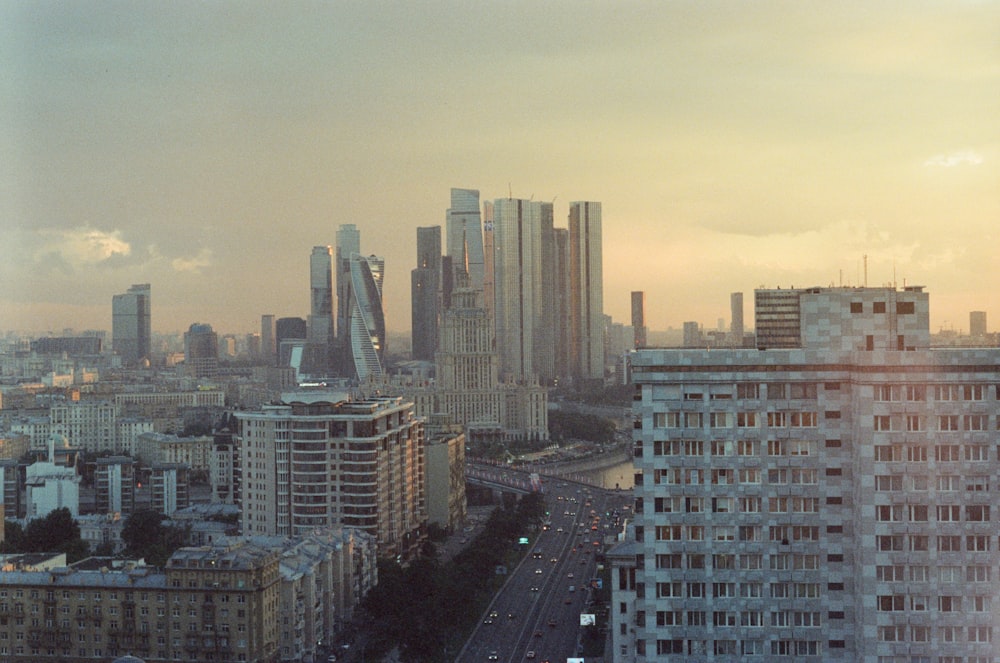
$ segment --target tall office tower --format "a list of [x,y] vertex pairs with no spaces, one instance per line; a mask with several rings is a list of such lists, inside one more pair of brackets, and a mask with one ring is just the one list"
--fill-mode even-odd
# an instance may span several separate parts
[[756,345],[757,349],[798,347],[799,339],[799,322],[800,318],[799,301],[799,289],[759,289],[754,291],[755,303],[755,323]]
[[242,490],[242,535],[300,536],[319,528],[339,525],[357,527],[377,537],[380,557],[407,560],[418,554],[426,538],[426,523],[423,420],[413,415],[412,404],[397,397],[352,401],[347,393],[322,390],[284,393],[281,405],[265,405],[261,411],[238,411],[240,464],[254,471],[244,474]]
[[495,288],[495,312],[498,346],[500,350],[501,370],[515,381],[526,381],[537,375],[536,354],[537,327],[542,317],[542,288],[546,286],[542,279],[541,244],[541,202],[509,198],[494,200]]
[[492,201],[483,201],[483,236],[484,258],[484,277],[483,288],[484,294],[483,303],[486,310],[492,319],[495,319],[495,252],[494,229],[494,214]]
[[647,343],[647,328],[645,324],[645,293],[642,291],[631,291],[631,321],[634,332],[634,348],[639,349],[646,347]]
[[313,373],[328,375],[331,364],[334,338],[333,299],[333,249],[329,246],[315,246],[310,257],[310,312],[307,331],[309,344],[313,347]]
[[601,202],[571,202],[569,214],[571,325],[571,359],[575,378],[583,381],[604,380],[604,334]]
[[149,284],[137,284],[130,287],[126,293],[113,296],[112,307],[112,347],[126,365],[132,365],[150,357],[151,347],[151,289]]
[[440,291],[442,262],[441,257],[441,226],[417,227],[417,267],[411,271],[411,317],[412,355],[414,359],[432,361],[437,350],[441,295]]
[[260,337],[261,353],[261,357],[264,364],[270,366],[275,364],[277,354],[277,350],[275,326],[275,316],[272,314],[265,314],[261,316],[261,332]]
[[335,258],[337,299],[336,308],[337,313],[335,334],[338,339],[346,339],[348,335],[351,299],[350,294],[351,277],[350,272],[350,258],[352,254],[360,254],[360,232],[354,224],[342,224],[336,232],[336,241]]
[[184,335],[185,373],[192,377],[211,377],[216,375],[218,371],[218,335],[209,324],[193,323]]
[[543,384],[552,384],[557,376],[555,369],[555,357],[557,337],[557,291],[554,285],[554,276],[549,272],[555,264],[554,211],[553,203],[541,202],[540,207],[541,214],[540,245],[540,259],[546,284],[538,290],[541,301],[538,323],[535,328],[535,371]]
[[453,270],[467,270],[473,287],[482,289],[484,284],[484,258],[482,225],[479,207],[480,199],[478,190],[451,188],[451,205],[447,212],[446,226],[448,255],[452,258]]
[[555,345],[553,350],[555,375],[559,379],[571,378],[571,369],[570,352],[571,346],[570,307],[570,295],[569,230],[564,228],[555,228],[553,232],[553,258],[550,266],[545,269],[551,280],[550,284],[554,294],[554,309]]
[[[1000,349],[930,348],[927,295],[917,288],[813,288],[800,292],[798,346],[786,349],[642,350],[633,359],[636,485],[635,543],[623,546],[625,558],[613,553],[613,604],[626,603],[613,629],[616,661],[712,660],[897,661],[994,660],[996,656],[996,570],[1000,561],[995,519],[1000,510],[1000,494],[994,485],[1000,466],[996,444],[1000,401]],[[910,337],[898,344],[898,330]]]
[[382,295],[384,268],[384,258],[354,254],[350,258],[350,268],[351,282],[350,291],[351,301],[348,336],[355,375],[359,381],[382,377],[384,368],[384,356],[386,345],[386,334]]
[[735,292],[731,294],[731,312],[730,335],[732,339],[732,344],[736,347],[743,347],[744,325],[743,292]]
[[972,311],[970,314],[970,336],[975,337],[985,337],[987,334],[987,316],[985,311]]

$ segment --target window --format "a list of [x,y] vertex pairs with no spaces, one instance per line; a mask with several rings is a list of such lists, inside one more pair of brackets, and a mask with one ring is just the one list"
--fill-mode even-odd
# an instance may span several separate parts
[[969,565],[966,570],[966,581],[973,583],[984,583],[990,581],[991,569],[989,566],[981,565]]
[[903,449],[902,445],[892,445],[884,444],[875,446],[875,461],[886,462],[901,461],[903,457],[902,453]]
[[876,569],[876,578],[878,582],[901,582],[905,581],[904,575],[905,567],[902,565],[879,565]]
[[902,551],[904,550],[904,539],[903,535],[877,535],[876,538],[877,550],[885,552]]
[[916,402],[921,402],[926,401],[926,387],[923,385],[907,385],[905,389],[905,396],[907,401]]
[[738,412],[736,420],[738,428],[758,428],[757,420],[757,416],[755,412]]
[[937,537],[937,550],[943,552],[957,552],[961,550],[961,537],[956,535],[942,535]]
[[742,399],[759,399],[759,383],[737,383],[737,398]]
[[709,423],[711,428],[728,428],[732,427],[732,421],[730,413],[726,412],[712,412],[709,416]]
[[874,430],[879,432],[890,431],[892,430],[892,421],[890,415],[874,415]]
[[938,415],[938,431],[959,431],[959,419],[958,415]]
[[859,314],[863,312],[863,302],[850,302],[850,312],[853,314]]
[[965,507],[965,519],[968,521],[979,522],[990,521],[990,505],[969,505]]
[[738,472],[738,479],[740,484],[760,484],[760,468],[741,468]]
[[927,462],[928,456],[926,446],[911,445],[907,445],[907,461],[912,462]]
[[961,612],[962,596],[938,596],[938,611],[943,612]]
[[964,447],[965,451],[965,460],[975,462],[988,461],[988,447],[985,445],[967,445]]
[[902,480],[903,479],[902,475],[876,475],[875,491],[901,491],[903,483]]
[[906,415],[905,419],[906,425],[906,430],[909,432],[919,432],[924,430],[923,416],[918,415]]
[[962,582],[964,579],[962,573],[962,566],[946,565],[938,567],[938,576],[941,583],[958,582]]
[[886,302],[873,302],[873,313],[886,313]]
[[960,455],[961,449],[960,445],[935,445],[935,460],[938,462],[948,462],[959,461],[962,457]]
[[759,447],[760,449],[759,441],[755,440],[739,440],[737,443],[737,453],[741,456],[755,456],[759,454]]
[[937,515],[937,520],[940,522],[955,522],[960,520],[960,505],[939,505],[936,507]]
[[958,491],[960,485],[959,476],[955,475],[941,475],[937,477],[936,486],[937,490],[943,492],[949,492]]
[[713,440],[710,444],[710,452],[712,456],[726,456],[729,452],[729,442],[722,440]]
[[899,522],[903,520],[903,505],[897,504],[892,505],[880,505],[876,506],[876,520],[883,522]]

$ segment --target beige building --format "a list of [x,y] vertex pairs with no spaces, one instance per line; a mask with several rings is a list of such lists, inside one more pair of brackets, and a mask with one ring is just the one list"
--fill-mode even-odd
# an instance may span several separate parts
[[355,526],[377,537],[380,556],[407,560],[417,553],[426,539],[425,448],[423,421],[414,415],[412,403],[392,397],[351,400],[347,393],[318,389],[284,393],[281,405],[266,405],[259,411],[234,413],[240,425],[237,437],[242,475],[241,498],[243,535],[303,535],[316,527]]
[[465,453],[466,437],[460,425],[450,423],[450,418],[446,415],[432,415],[424,427],[427,440],[426,451],[427,503],[428,521],[442,528],[451,531],[460,526],[466,519],[467,509],[465,490]]
[[186,437],[179,437],[175,435],[155,432],[142,433],[136,438],[135,455],[146,465],[157,463],[185,464],[193,471],[211,472],[213,460],[213,440],[212,436]]
[[12,663],[54,659],[74,663],[105,661],[130,653],[147,661],[273,661],[277,658],[280,584],[279,552],[245,545],[226,547],[183,549],[173,555],[162,573],[145,565],[109,569],[110,559],[93,568],[84,562],[74,567],[0,573],[0,657]]

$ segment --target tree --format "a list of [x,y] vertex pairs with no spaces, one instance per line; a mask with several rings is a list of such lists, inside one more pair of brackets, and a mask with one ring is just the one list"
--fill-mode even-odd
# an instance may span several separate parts
[[168,517],[158,512],[146,509],[137,511],[130,516],[124,525],[121,536],[126,545],[127,554],[145,558],[148,563],[155,566],[164,566],[171,555],[179,548],[183,546],[187,538],[188,529],[162,524]]

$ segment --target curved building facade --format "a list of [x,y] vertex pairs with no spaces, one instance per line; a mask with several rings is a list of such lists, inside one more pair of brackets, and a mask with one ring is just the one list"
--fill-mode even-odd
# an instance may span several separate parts
[[360,381],[382,376],[386,336],[384,312],[382,304],[382,288],[384,272],[384,259],[373,255],[367,257],[352,253],[350,260],[351,288],[350,317],[350,345],[356,376]]

